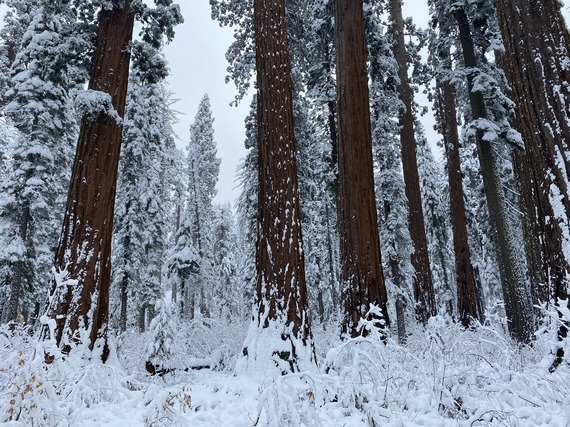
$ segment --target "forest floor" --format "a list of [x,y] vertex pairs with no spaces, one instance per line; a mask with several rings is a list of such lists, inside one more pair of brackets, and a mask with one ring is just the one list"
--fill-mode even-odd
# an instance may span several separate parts
[[42,344],[23,334],[9,335],[5,329],[0,333],[0,419],[7,426],[110,427],[169,426],[216,427],[289,426],[329,426],[333,427],[380,426],[392,427],[433,426],[535,426],[568,427],[570,423],[570,367],[564,362],[554,373],[550,373],[553,332],[548,328],[542,329],[532,347],[517,347],[495,328],[481,327],[472,331],[465,331],[442,318],[433,318],[425,330],[412,331],[405,345],[400,345],[390,338],[386,344],[374,337],[340,342],[333,330],[314,330],[320,368],[313,371],[282,376],[277,373],[254,377],[234,372],[235,362],[240,352],[247,325],[226,326],[226,350],[216,353],[210,350],[221,345],[203,331],[186,338],[191,340],[177,343],[178,358],[196,361],[197,350],[212,367],[205,369],[171,372],[161,376],[150,376],[145,370],[143,349],[148,336],[133,333],[116,342],[117,351],[106,365],[85,362],[80,356],[58,360],[46,371],[39,355]]

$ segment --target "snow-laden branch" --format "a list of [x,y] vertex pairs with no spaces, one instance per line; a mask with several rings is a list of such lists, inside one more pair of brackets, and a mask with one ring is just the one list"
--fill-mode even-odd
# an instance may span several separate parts
[[79,91],[74,101],[74,106],[76,110],[82,117],[85,116],[88,120],[93,121],[101,114],[105,114],[114,119],[119,126],[123,125],[123,120],[113,106],[111,96],[105,92],[93,90],[85,90],[83,91]]

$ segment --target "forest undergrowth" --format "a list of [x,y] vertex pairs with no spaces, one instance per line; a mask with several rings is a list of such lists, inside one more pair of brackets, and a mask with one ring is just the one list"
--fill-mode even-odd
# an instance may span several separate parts
[[[9,426],[348,426],[567,426],[570,419],[570,368],[565,362],[553,373],[549,372],[554,344],[552,327],[546,326],[537,334],[532,346],[517,347],[501,330],[500,324],[489,324],[467,331],[445,317],[433,317],[426,328],[412,330],[403,346],[392,337],[385,338],[374,330],[366,337],[340,341],[336,327],[313,327],[320,366],[315,371],[281,375],[277,372],[258,379],[235,373],[234,366],[240,355],[247,324],[240,322],[222,324],[206,319],[198,319],[177,328],[162,359],[171,361],[162,376],[148,374],[144,366],[153,334],[126,333],[114,340],[112,356],[107,364],[98,363],[91,352],[78,349],[63,357],[50,342],[38,342],[26,328],[3,328],[0,332],[0,358],[4,361],[0,373],[0,418]],[[56,356],[48,367],[44,362],[46,352]]]

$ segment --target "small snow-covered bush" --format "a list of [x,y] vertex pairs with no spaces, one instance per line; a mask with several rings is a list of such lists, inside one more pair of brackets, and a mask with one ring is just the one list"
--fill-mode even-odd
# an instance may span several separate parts
[[55,390],[48,378],[44,361],[44,346],[33,339],[30,334],[28,328],[16,324],[4,325],[0,328],[0,358],[3,362],[0,368],[0,422],[19,422],[23,426],[61,426],[66,425],[58,415]]
[[185,414],[192,409],[192,400],[189,387],[185,386],[174,388],[163,389],[156,386],[152,386],[145,392],[145,400],[146,409],[143,418],[144,427],[164,427],[187,426],[188,424]]
[[563,409],[570,400],[563,391],[570,380],[569,368],[565,366],[553,376],[542,361],[547,347],[539,340],[533,347],[521,347],[494,330],[480,325],[472,330],[466,330],[449,319],[439,316],[431,319],[425,329],[418,328],[403,347],[389,338],[386,343],[374,336],[361,337],[346,341],[329,351],[323,368],[327,371],[334,388],[337,404],[348,412],[355,408],[361,412],[364,425],[390,425],[397,420],[405,425],[429,425],[504,426],[567,425],[567,415]]
[[320,426],[322,421],[318,411],[335,397],[329,393],[330,385],[324,376],[306,372],[304,373],[295,373],[284,375],[276,375],[265,380],[260,387],[260,395],[257,400],[258,417],[255,423],[260,426],[281,426],[285,427],[312,426]]

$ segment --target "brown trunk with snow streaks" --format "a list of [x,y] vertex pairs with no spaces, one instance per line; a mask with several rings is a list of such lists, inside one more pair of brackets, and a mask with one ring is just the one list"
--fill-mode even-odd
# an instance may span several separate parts
[[344,307],[343,333],[353,336],[360,334],[358,327],[360,319],[365,317],[372,303],[380,308],[387,326],[388,320],[386,307],[387,297],[381,262],[373,173],[371,129],[369,107],[369,95],[366,63],[367,59],[364,31],[363,0],[336,0],[335,30],[337,70],[337,85],[339,128],[340,243],[341,273],[341,285]]
[[[570,126],[568,110],[570,106],[570,71],[567,65],[570,54],[570,37],[560,10],[560,3],[555,0],[534,1],[522,0],[515,3],[503,0],[495,0],[497,15],[505,49],[502,64],[511,88],[510,96],[516,102],[516,117],[513,124],[521,134],[525,144],[525,153],[515,156],[515,170],[520,181],[521,198],[525,221],[524,227],[527,253],[532,283],[533,298],[535,303],[567,298],[570,267],[563,251],[564,233],[569,231],[570,195],[568,187],[570,169],[569,144]],[[554,208],[553,199],[561,204],[557,213]],[[568,333],[564,326],[559,333],[563,337]],[[558,353],[559,363],[564,353]]]
[[458,311],[459,319],[466,328],[470,324],[472,319],[481,320],[483,313],[478,313],[477,306],[477,294],[476,289],[477,285],[474,277],[468,238],[467,225],[463,187],[463,182],[459,152],[459,140],[455,97],[451,81],[438,82],[439,96],[439,105],[444,146],[447,159],[448,179],[450,190],[450,206],[454,248]]
[[[516,252],[508,218],[506,205],[502,191],[496,156],[490,142],[483,140],[483,131],[477,131],[477,139],[478,151],[484,188],[494,236],[494,243],[498,261],[504,300],[510,335],[519,342],[530,342],[534,329],[534,325],[531,299],[528,293],[523,272],[519,263],[515,258]],[[470,103],[472,114],[474,120],[487,118],[486,106],[482,93],[478,91],[473,91],[478,62],[470,27],[470,23],[465,11],[462,7],[458,7],[455,12],[459,30],[463,57],[466,68],[471,69],[467,76]]]
[[[260,327],[265,328],[273,321],[282,322],[291,327],[292,337],[281,336],[284,341],[302,340],[306,344],[312,343],[308,311],[301,226],[301,220],[295,151],[292,92],[285,9],[285,0],[254,0],[254,18],[258,97],[257,118],[258,122],[259,166],[258,222],[257,267],[257,293]],[[295,357],[296,349],[292,343],[292,354],[288,355],[291,371],[297,370]]]
[[[100,112],[96,117],[84,117],[82,121],[61,237],[56,256],[56,269],[67,272],[68,278],[77,281],[77,285],[60,288],[54,285],[51,302],[47,314],[56,321],[55,337],[58,344],[66,350],[78,339],[77,334],[84,330],[91,350],[98,338],[106,338],[109,309],[109,294],[111,263],[111,239],[120,147],[122,139],[122,126],[112,116]],[[130,12],[130,1],[114,0],[112,10],[102,9],[99,15],[99,25],[97,45],[89,86],[90,90],[105,92],[112,96],[112,105],[120,117],[124,116],[130,57],[128,45],[132,38],[134,16]],[[101,358],[105,361],[106,351]]]
[[425,228],[425,223],[422,204],[416,152],[416,145],[412,99],[408,76],[408,66],[405,42],[401,0],[390,0],[389,4],[392,23],[393,48],[394,56],[398,64],[398,75],[401,83],[398,88],[404,107],[400,112],[399,120],[401,129],[401,146],[403,173],[405,185],[405,193],[408,200],[409,211],[408,222],[409,233],[413,243],[414,251],[411,258],[415,273],[413,280],[413,290],[416,303],[416,315],[421,322],[426,323],[429,317],[436,314],[435,294],[432,281]]

